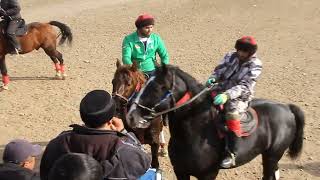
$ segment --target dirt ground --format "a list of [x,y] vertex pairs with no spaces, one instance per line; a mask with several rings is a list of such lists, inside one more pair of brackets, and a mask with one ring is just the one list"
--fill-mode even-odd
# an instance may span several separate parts
[[[320,178],[320,114],[319,110],[320,94],[320,80],[319,75],[320,63],[318,58],[320,51],[320,0],[314,0],[303,1],[299,0],[240,0],[236,1],[230,0],[119,0],[115,1],[101,0],[90,1],[80,0],[27,0],[22,2],[22,14],[28,22],[57,20],[68,24],[74,32],[74,42],[72,47],[59,47],[63,54],[67,68],[68,77],[65,81],[53,80],[54,72],[52,63],[42,50],[19,57],[7,56],[7,63],[12,81],[9,90],[0,93],[0,150],[10,140],[14,138],[24,138],[44,145],[72,123],[80,123],[78,109],[81,98],[89,91],[95,89],[103,89],[111,91],[111,81],[115,68],[116,58],[121,58],[121,45],[123,37],[135,30],[134,22],[137,15],[143,12],[151,12],[156,18],[155,30],[163,38],[169,51],[172,63],[191,74],[200,81],[204,81],[218,62],[226,52],[233,49],[235,40],[243,35],[252,35],[256,37],[259,47],[258,54],[264,64],[263,73],[256,87],[256,96],[299,105],[306,113],[305,141],[303,153],[299,160],[292,161],[285,157],[280,162],[280,176],[284,179],[314,180]],[[259,179],[262,175],[261,157],[258,158],[246,165],[233,170],[221,170],[218,179],[237,179],[241,180],[252,179]],[[161,166],[165,171],[166,179],[175,179],[170,163],[169,158],[161,158]]]

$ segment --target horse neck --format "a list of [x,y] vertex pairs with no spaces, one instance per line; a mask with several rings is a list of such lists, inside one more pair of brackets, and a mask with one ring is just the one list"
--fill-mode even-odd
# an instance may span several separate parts
[[142,72],[138,71],[136,72],[135,73],[136,81],[142,85],[146,82],[146,80],[145,76]]
[[146,79],[143,73],[139,71],[134,71],[136,72],[130,71],[130,75],[132,79],[133,85],[133,86],[128,94],[130,94],[130,96],[133,96],[136,92],[140,90],[146,81]]
[[[213,138],[219,139],[218,136],[216,125],[214,122],[217,113],[212,104],[212,100],[209,93],[205,93],[193,102],[169,114],[170,122],[169,126],[172,137],[187,140],[191,140],[196,137],[199,136],[203,137],[203,133],[209,132]],[[196,81],[192,82],[185,82],[187,89],[182,94],[189,92],[194,96],[201,92],[204,87]],[[197,83],[192,86],[187,83]]]

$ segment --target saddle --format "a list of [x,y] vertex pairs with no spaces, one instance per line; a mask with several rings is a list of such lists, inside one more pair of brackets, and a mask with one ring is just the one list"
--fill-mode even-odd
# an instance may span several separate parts
[[[258,116],[256,111],[251,107],[250,106],[246,112],[241,114],[240,122],[241,126],[242,133],[241,136],[242,137],[250,136],[256,130],[258,126]],[[218,120],[216,121],[220,137],[223,138],[228,131],[225,121],[225,112],[223,111],[223,107],[218,107]]]
[[[15,36],[22,36],[26,34],[27,34],[28,28],[28,24],[27,26],[24,19],[21,19],[19,26],[17,29],[15,34],[17,35]],[[0,23],[0,28],[2,33],[5,34],[6,34],[6,30],[8,25],[8,21],[6,20],[2,20]]]

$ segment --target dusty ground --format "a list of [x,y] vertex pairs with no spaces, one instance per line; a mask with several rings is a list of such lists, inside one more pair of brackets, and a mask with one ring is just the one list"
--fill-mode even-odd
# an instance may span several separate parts
[[[111,81],[115,68],[115,60],[120,57],[121,44],[123,36],[135,30],[134,21],[137,15],[143,12],[150,12],[157,17],[155,31],[163,36],[171,57],[171,63],[177,65],[194,76],[201,81],[205,80],[224,53],[232,49],[236,39],[243,35],[255,35],[259,44],[259,55],[264,64],[264,71],[256,89],[258,97],[273,99],[282,102],[292,102],[302,107],[306,114],[305,144],[303,154],[299,160],[294,161],[284,158],[280,161],[281,175],[282,179],[320,179],[320,123],[319,119],[320,85],[318,56],[320,52],[320,0],[284,0],[280,1],[274,0],[265,1],[261,0],[238,1],[226,0],[151,0],[146,2],[142,0],[120,0],[116,1],[98,0],[93,1],[77,0],[29,0],[22,1],[23,15],[28,22],[58,20],[67,24],[72,28],[74,35],[74,45],[70,48],[66,47],[58,48],[63,52],[69,77],[64,81],[51,80],[54,74],[51,62],[42,50],[21,57],[7,56],[7,62],[12,81],[10,85],[10,91],[0,92],[0,149],[12,138],[25,138],[44,145],[70,124],[79,123],[78,104],[86,92],[97,88],[111,90]],[[238,169],[220,171],[218,179],[257,179],[261,177],[261,161],[259,156],[252,162]],[[161,164],[166,173],[166,179],[175,179],[168,158],[161,158]]]

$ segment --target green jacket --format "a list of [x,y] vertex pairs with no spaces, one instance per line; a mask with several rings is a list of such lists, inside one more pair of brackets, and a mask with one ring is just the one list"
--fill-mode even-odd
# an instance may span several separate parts
[[122,63],[131,65],[133,61],[137,61],[139,66],[139,69],[144,72],[152,71],[155,70],[156,52],[160,56],[161,60],[162,63],[167,64],[169,63],[169,56],[164,44],[160,36],[154,33],[151,34],[147,42],[147,47],[145,52],[144,44],[139,40],[139,38],[137,32],[135,32],[131,34],[126,36],[123,41],[122,48]]

